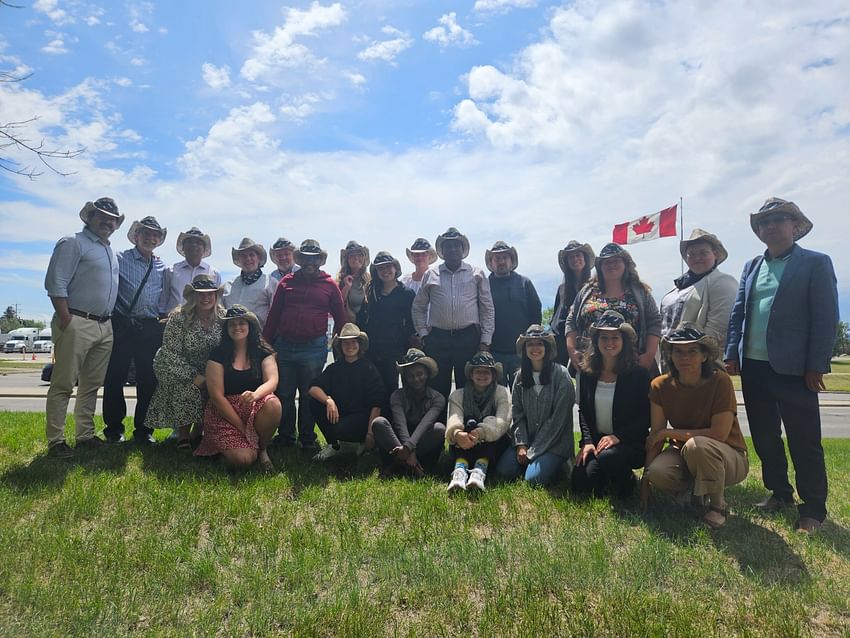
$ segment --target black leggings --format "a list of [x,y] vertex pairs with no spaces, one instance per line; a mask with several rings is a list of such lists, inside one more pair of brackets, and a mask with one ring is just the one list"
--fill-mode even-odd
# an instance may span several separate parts
[[643,466],[645,458],[645,453],[644,449],[621,442],[597,455],[591,455],[586,459],[583,465],[576,464],[573,469],[571,483],[571,488],[574,493],[588,493],[592,491],[597,495],[604,494],[610,487],[617,495],[628,496],[633,488],[632,477],[632,470]]
[[361,443],[365,440],[370,412],[362,412],[344,413],[341,409],[338,422],[333,424],[328,420],[326,405],[322,402],[310,397],[310,409],[315,420],[327,443],[332,445],[340,441]]

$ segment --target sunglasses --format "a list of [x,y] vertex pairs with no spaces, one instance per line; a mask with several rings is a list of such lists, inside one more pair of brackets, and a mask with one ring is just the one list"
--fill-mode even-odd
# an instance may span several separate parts
[[756,222],[760,226],[765,226],[773,224],[780,224],[793,219],[794,218],[790,215],[782,213],[775,213],[764,216]]

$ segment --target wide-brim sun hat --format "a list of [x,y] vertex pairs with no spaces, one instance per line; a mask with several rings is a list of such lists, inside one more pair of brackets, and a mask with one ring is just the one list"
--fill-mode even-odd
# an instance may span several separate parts
[[518,255],[515,247],[509,245],[505,242],[500,240],[495,242],[492,248],[485,251],[485,266],[492,272],[494,272],[491,262],[492,258],[495,254],[506,253],[510,254],[512,261],[511,271],[517,270],[518,262]]
[[137,234],[143,229],[152,230],[159,233],[159,239],[156,248],[164,244],[167,234],[167,229],[161,226],[154,216],[147,216],[139,220],[133,222],[127,234],[128,240],[135,245],[137,241]]
[[415,254],[427,253],[429,256],[429,265],[435,263],[439,259],[436,251],[428,240],[420,237],[416,239],[410,247],[406,249],[406,254],[410,262],[415,264],[414,257]]
[[207,258],[211,256],[211,240],[209,236],[196,227],[193,227],[188,230],[180,233],[177,238],[176,249],[179,254],[185,257],[183,246],[185,240],[190,239],[195,239],[201,241],[204,246],[203,258]]
[[260,258],[259,268],[262,268],[267,262],[267,254],[266,250],[262,245],[255,242],[250,238],[244,237],[237,248],[232,248],[232,260],[235,266],[242,268],[239,259],[240,254],[249,250],[254,250]]
[[599,319],[590,326],[589,331],[591,339],[595,333],[599,331],[618,331],[629,337],[633,344],[637,345],[637,336],[634,329],[619,312],[612,310],[606,310]]
[[87,224],[92,214],[98,211],[118,220],[116,228],[121,226],[126,217],[119,212],[117,205],[113,199],[108,197],[102,197],[93,202],[86,202],[79,214],[82,221]]
[[187,301],[198,293],[207,292],[215,292],[219,300],[224,292],[224,285],[218,286],[212,278],[206,274],[199,274],[193,278],[192,282],[184,286],[183,293],[183,298]]
[[465,259],[468,255],[470,250],[470,246],[468,238],[462,234],[454,227],[450,227],[442,234],[437,237],[435,243],[435,250],[440,259],[444,259],[442,248],[445,241],[450,240],[456,240],[460,241],[463,247],[463,253],[461,259]]
[[279,237],[273,244],[269,250],[269,255],[271,260],[276,266],[281,267],[278,258],[278,251],[286,249],[290,249],[294,252],[296,250],[296,246],[288,239],[284,237]]
[[421,365],[428,369],[431,378],[435,377],[438,373],[438,363],[432,358],[427,356],[422,350],[415,348],[409,348],[404,357],[396,362],[396,369],[400,374],[406,368],[415,365]]
[[686,253],[689,246],[694,243],[699,242],[704,242],[710,245],[716,256],[716,265],[720,264],[728,258],[728,253],[719,239],[713,234],[699,228],[695,228],[692,232],[689,239],[680,241],[680,252],[682,259],[687,260]]
[[750,214],[750,222],[751,228],[756,235],[760,237],[758,230],[758,223],[760,219],[767,215],[782,213],[790,215],[794,221],[795,227],[793,235],[794,241],[797,241],[809,233],[813,227],[813,223],[804,215],[799,207],[793,202],[775,197],[766,200],[758,212]]
[[370,252],[368,247],[361,244],[354,240],[350,240],[346,245],[346,247],[340,250],[340,266],[344,268],[347,264],[347,259],[350,253],[360,251],[364,257],[364,265],[368,265],[370,262]]
[[387,264],[392,264],[395,269],[395,278],[398,278],[401,274],[401,269],[400,262],[387,251],[379,251],[369,266],[370,275],[373,281],[378,281],[377,268],[380,266]]
[[338,356],[342,356],[340,345],[341,340],[356,339],[360,342],[360,348],[359,355],[363,355],[368,350],[369,344],[369,339],[367,333],[363,331],[354,323],[345,323],[339,333],[333,337],[332,347]]
[[225,324],[229,321],[237,319],[244,319],[253,325],[258,335],[262,335],[262,330],[258,318],[255,313],[254,313],[244,306],[239,304],[235,304],[227,309],[222,319]]
[[479,351],[469,361],[465,363],[464,370],[465,377],[470,381],[472,378],[472,373],[474,369],[480,367],[489,368],[494,371],[495,383],[501,379],[503,372],[503,367],[502,363],[496,361],[491,353],[484,351]]
[[662,338],[660,344],[660,348],[663,356],[669,360],[674,345],[683,345],[697,343],[704,347],[707,351],[709,361],[719,360],[721,356],[720,348],[716,340],[689,323],[686,322],[681,324]]
[[326,251],[322,249],[318,241],[313,239],[305,239],[301,244],[299,248],[294,251],[293,258],[296,264],[303,266],[302,260],[306,257],[307,258],[320,257],[320,267],[326,264],[328,255]]
[[576,252],[580,252],[584,254],[587,265],[591,266],[594,264],[596,257],[592,247],[586,243],[583,244],[575,240],[570,240],[566,246],[558,252],[558,263],[562,272],[566,273],[569,268],[568,257],[569,253]]
[[517,338],[516,345],[516,354],[521,357],[524,353],[526,343],[533,340],[540,340],[549,345],[548,352],[549,359],[556,359],[558,353],[555,335],[538,324],[531,324],[528,329]]

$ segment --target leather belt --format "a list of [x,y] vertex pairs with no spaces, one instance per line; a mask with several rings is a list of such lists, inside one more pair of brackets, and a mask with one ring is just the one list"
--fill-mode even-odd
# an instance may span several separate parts
[[79,316],[87,319],[94,320],[101,323],[111,320],[111,316],[101,316],[85,312],[71,308],[69,308],[69,312],[73,315]]

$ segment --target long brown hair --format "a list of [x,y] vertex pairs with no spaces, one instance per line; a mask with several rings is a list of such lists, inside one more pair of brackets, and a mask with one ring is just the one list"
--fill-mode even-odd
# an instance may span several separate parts
[[[637,366],[638,358],[636,345],[628,334],[620,331],[623,346],[616,360],[614,368],[614,372],[619,375],[629,371]],[[592,335],[590,345],[583,359],[581,367],[582,372],[597,376],[601,374],[603,370],[603,360],[598,343],[601,330],[595,330]]]

